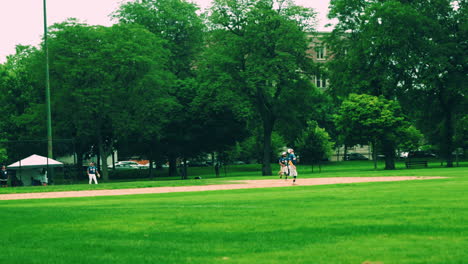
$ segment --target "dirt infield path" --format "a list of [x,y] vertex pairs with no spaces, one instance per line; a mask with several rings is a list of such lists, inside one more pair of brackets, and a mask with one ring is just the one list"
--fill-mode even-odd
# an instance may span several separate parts
[[[89,197],[98,196],[132,195],[137,194],[149,194],[160,193],[183,192],[207,191],[222,190],[244,189],[257,188],[284,187],[292,186],[292,180],[255,180],[236,181],[232,184],[193,186],[169,187],[156,187],[144,188],[124,189],[102,190],[71,191],[59,192],[28,193],[14,194],[4,194],[0,195],[0,200],[40,199],[51,198]],[[382,182],[397,181],[416,180],[441,179],[446,177],[419,177],[410,176],[406,177],[346,177],[324,178],[318,178],[298,179],[296,186],[324,185],[331,184],[359,183],[366,182]]]

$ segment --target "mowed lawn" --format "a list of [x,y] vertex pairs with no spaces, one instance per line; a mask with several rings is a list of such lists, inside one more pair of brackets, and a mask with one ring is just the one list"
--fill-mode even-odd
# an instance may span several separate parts
[[[310,186],[297,186],[278,188],[104,197],[34,200],[0,201],[0,220],[2,228],[0,237],[1,249],[0,263],[198,263],[333,263],[373,263],[377,264],[402,263],[468,263],[468,168],[424,169],[406,171],[420,175],[447,176],[451,178],[438,180]],[[379,172],[374,172],[370,176],[378,176]],[[384,176],[388,172],[380,172]]]

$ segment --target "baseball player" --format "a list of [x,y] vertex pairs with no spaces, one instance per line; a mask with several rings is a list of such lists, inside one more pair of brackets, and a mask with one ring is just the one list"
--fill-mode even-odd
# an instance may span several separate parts
[[280,176],[280,180],[284,174],[286,180],[289,172],[288,165],[288,160],[287,153],[283,151],[282,156],[279,157],[278,162],[280,166],[280,171],[279,169],[278,175]]
[[93,181],[96,183],[94,184],[98,184],[96,177],[96,174],[99,178],[100,176],[100,175],[97,168],[96,168],[94,163],[92,161],[87,169],[87,173],[89,178],[89,184],[92,184],[92,180]]
[[296,180],[298,173],[297,175],[297,170],[296,166],[297,162],[297,158],[295,154],[293,149],[288,149],[288,153],[289,153],[288,157],[289,169],[289,176],[293,176],[293,184],[295,184]]

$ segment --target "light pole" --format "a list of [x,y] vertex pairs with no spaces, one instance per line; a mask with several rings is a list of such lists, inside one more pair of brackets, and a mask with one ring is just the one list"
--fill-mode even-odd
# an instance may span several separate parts
[[46,4],[46,0],[43,0],[44,25],[44,46],[45,54],[46,84],[46,93],[47,115],[47,131],[48,153],[48,158],[53,158],[52,137],[51,113],[50,94],[49,68],[48,40],[47,19]]
[[[46,4],[46,0],[43,0],[44,27],[44,48],[45,54],[46,84],[46,94],[47,116],[47,132],[48,158],[53,159],[52,136],[51,114],[50,93],[49,69],[48,39],[47,20]],[[54,177],[54,172],[53,168],[49,168],[47,165],[48,176],[50,180],[49,182],[53,185]]]

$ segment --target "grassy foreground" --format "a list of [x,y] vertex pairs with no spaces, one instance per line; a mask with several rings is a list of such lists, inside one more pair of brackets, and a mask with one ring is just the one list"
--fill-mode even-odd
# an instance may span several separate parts
[[299,186],[279,188],[106,197],[36,200],[0,201],[0,218],[2,229],[0,240],[2,247],[0,263],[114,263],[246,263],[273,264],[278,263],[337,264],[341,263],[398,264],[438,263],[442,264],[465,263],[468,259],[468,185],[467,168],[415,170],[415,174],[451,175],[452,178],[439,180],[352,184],[320,186]]

